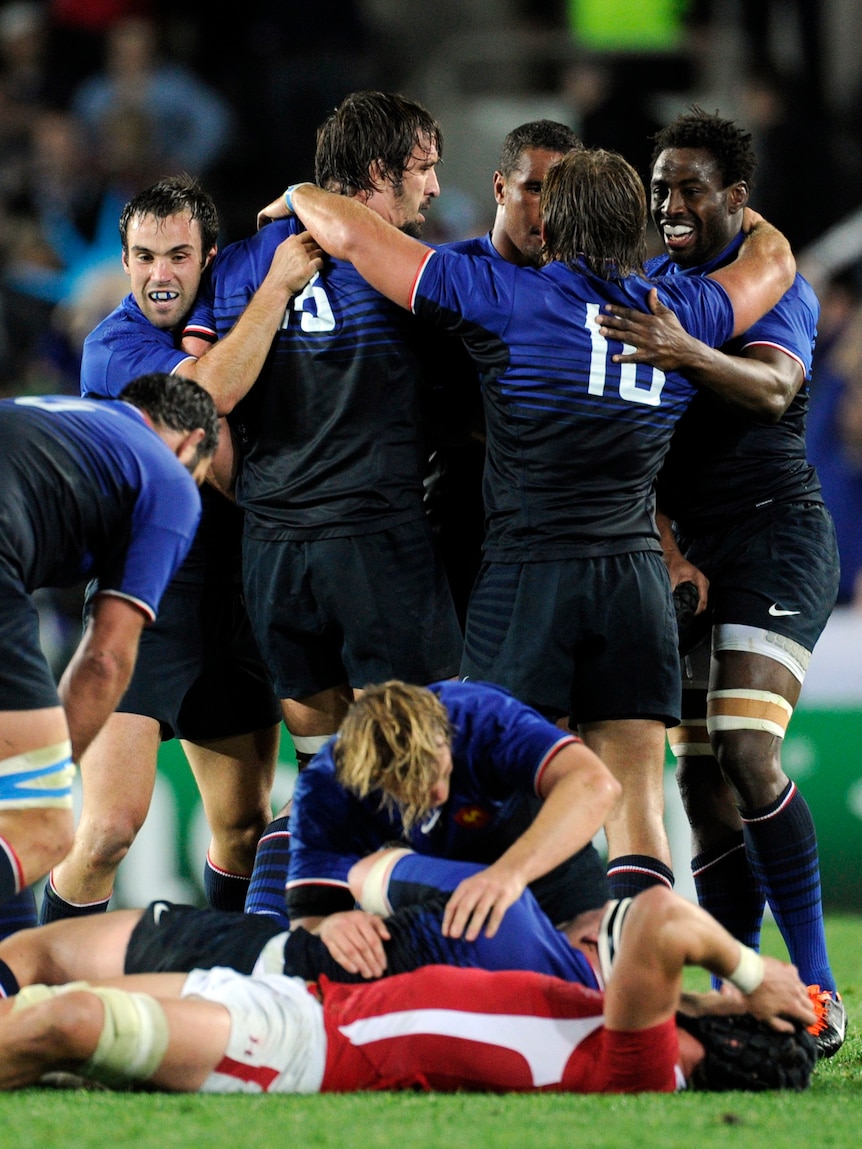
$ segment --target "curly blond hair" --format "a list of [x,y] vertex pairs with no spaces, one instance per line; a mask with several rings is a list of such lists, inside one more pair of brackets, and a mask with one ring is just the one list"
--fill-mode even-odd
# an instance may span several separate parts
[[381,807],[400,812],[403,827],[407,830],[431,811],[431,788],[439,780],[441,746],[450,744],[452,732],[448,712],[434,693],[426,688],[392,680],[366,689],[360,698],[352,704],[340,728],[334,749],[336,776],[343,786],[362,799],[377,790],[382,792]]

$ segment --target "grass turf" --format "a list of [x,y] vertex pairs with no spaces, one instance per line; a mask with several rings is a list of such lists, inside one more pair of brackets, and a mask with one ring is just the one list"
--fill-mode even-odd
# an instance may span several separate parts
[[[390,1149],[521,1149],[524,1145],[552,1149],[716,1149],[797,1149],[810,1141],[820,1147],[857,1146],[862,1093],[862,1006],[862,915],[831,915],[826,919],[830,957],[851,1018],[847,1043],[835,1058],[818,1066],[811,1089],[803,1094],[703,1094],[612,1096],[535,1095],[529,1096],[386,1094],[343,1096],[181,1096],[32,1089],[0,1096],[0,1146],[34,1143],[41,1149],[70,1146],[80,1149],[129,1146],[135,1149],[276,1149],[283,1144],[304,1149]],[[763,950],[785,957],[783,946],[774,927],[766,927]],[[694,978],[692,988],[705,987]]]

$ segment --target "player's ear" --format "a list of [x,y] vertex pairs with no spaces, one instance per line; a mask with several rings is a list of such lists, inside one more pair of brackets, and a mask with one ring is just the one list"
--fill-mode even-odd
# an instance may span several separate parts
[[735,214],[740,211],[748,204],[749,196],[749,188],[746,181],[738,181],[731,185],[728,191],[728,207],[731,214]]
[[206,270],[210,265],[214,259],[218,251],[218,247],[215,243],[205,256],[202,267],[202,270]]
[[504,175],[499,171],[495,171],[493,181],[494,196],[497,204],[502,205],[505,201],[506,181]]
[[178,441],[175,448],[175,453],[180,462],[187,467],[194,462],[198,447],[204,438],[205,432],[203,428],[197,428],[184,434]]

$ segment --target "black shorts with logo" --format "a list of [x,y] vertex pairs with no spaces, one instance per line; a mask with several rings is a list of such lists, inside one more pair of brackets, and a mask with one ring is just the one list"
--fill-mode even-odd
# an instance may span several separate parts
[[781,503],[712,534],[679,540],[686,557],[710,579],[708,608],[713,625],[734,623],[780,634],[812,651],[828,620],[837,597],[840,568],[834,525],[826,507],[819,503]]

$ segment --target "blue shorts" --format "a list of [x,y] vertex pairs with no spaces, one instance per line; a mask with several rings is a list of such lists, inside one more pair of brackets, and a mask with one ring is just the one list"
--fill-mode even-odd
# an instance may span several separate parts
[[195,742],[217,740],[264,729],[281,722],[281,708],[252,633],[239,585],[207,586],[172,582],[161,599],[157,620],[143,631],[132,679],[116,711],[153,717],[161,724],[163,739],[180,738]]
[[569,715],[574,723],[621,719],[653,719],[672,726],[678,723],[681,691],[675,615],[668,574],[661,554],[650,550],[617,555],[524,563],[485,563],[476,582],[468,613],[462,676],[498,683],[526,703],[553,717]]
[[345,682],[355,689],[394,678],[421,685],[456,676],[461,653],[462,636],[442,562],[436,554],[427,522],[423,519],[364,535],[302,541],[244,538],[243,566],[248,609],[262,654],[271,673],[280,699],[302,699]]

